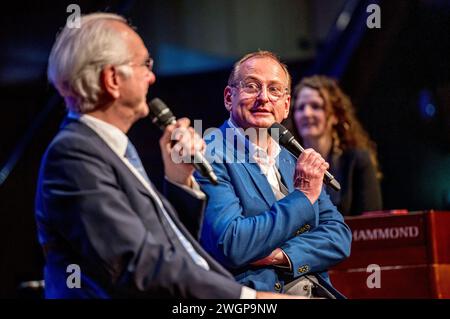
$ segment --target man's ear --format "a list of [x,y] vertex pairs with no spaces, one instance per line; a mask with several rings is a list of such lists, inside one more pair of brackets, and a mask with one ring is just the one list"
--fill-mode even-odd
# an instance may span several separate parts
[[232,108],[232,89],[230,86],[226,86],[224,90],[224,104],[226,109],[230,112],[231,112]]
[[101,81],[105,89],[105,93],[109,95],[113,98],[115,99],[119,98],[120,94],[119,86],[118,75],[117,69],[113,66],[112,65],[109,65],[105,66],[101,73]]

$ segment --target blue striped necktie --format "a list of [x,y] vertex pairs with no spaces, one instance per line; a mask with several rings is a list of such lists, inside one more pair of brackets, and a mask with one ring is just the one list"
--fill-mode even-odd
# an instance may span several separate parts
[[[169,215],[166,211],[163,205],[161,203],[160,207],[162,211],[164,216],[175,233],[177,237],[192,258],[196,264],[205,269],[209,270],[209,266],[205,259],[197,253],[192,245],[175,224]],[[153,188],[152,184],[143,166],[139,156],[133,144],[128,139],[127,149],[126,147],[125,156],[131,165],[133,165],[136,169],[144,178],[148,183],[151,189]],[[157,196],[156,191],[154,196]]]
[[138,154],[134,146],[131,142],[132,141],[128,141],[127,147],[125,152],[125,156],[128,160],[136,169],[145,180],[151,185],[150,180],[145,170]]

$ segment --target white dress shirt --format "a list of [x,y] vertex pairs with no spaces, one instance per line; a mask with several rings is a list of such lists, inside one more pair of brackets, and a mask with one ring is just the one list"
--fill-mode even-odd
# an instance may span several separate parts
[[[267,151],[257,145],[249,140],[248,147],[249,145],[249,153],[255,161],[259,166],[262,172],[266,177],[273,190],[275,195],[278,200],[286,196],[281,192],[281,188],[279,182],[279,178],[277,178],[278,170],[276,163],[277,158],[281,150],[280,146],[270,137],[269,145]],[[242,134],[242,130],[237,128],[230,117],[228,121],[228,125],[235,130],[236,136],[238,137],[238,141],[241,145],[245,145],[245,140],[246,138],[244,134]]]
[[[71,118],[77,119],[89,127],[100,136],[100,137],[123,162],[144,186],[155,200],[158,205],[168,218],[169,223],[176,233],[180,233],[180,231],[173,222],[169,216],[165,213],[165,209],[159,197],[153,188],[129,161],[124,155],[125,153],[128,142],[128,137],[119,129],[115,126],[90,115],[86,114],[79,114],[71,112],[67,115]],[[243,286],[241,292],[240,299],[256,299],[256,291],[250,288]],[[205,196],[205,194],[199,190],[198,184],[193,179],[193,186],[197,185],[197,189],[191,189],[184,185],[179,185],[178,183],[174,183],[198,197]],[[201,267],[209,270],[209,266],[206,261],[203,259]],[[170,182],[170,179],[165,178]]]
[[[283,199],[286,195],[283,193],[282,188],[287,191],[285,186],[280,185],[281,177],[276,164],[278,159],[278,156],[281,150],[279,144],[270,137],[267,150],[265,150],[248,139],[249,154],[259,166],[262,172],[266,177],[277,200]],[[234,130],[237,137],[237,141],[240,145],[238,145],[238,149],[244,149],[246,141],[246,138],[241,127],[239,130],[231,118],[228,121],[228,125]],[[282,265],[273,265],[276,267],[290,269],[292,269],[292,263],[288,255],[280,248],[279,248],[288,261],[288,266]]]

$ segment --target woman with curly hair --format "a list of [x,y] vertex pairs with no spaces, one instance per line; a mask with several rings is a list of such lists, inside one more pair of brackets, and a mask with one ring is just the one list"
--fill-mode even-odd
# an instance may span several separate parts
[[330,165],[329,171],[341,183],[341,191],[337,192],[327,187],[327,191],[333,202],[343,215],[357,215],[363,212],[383,209],[380,187],[381,174],[377,159],[376,146],[356,118],[354,109],[348,96],[342,92],[336,80],[323,76],[311,76],[303,79],[294,89],[293,116],[292,120],[300,141],[306,148],[312,148],[319,152],[327,161]]

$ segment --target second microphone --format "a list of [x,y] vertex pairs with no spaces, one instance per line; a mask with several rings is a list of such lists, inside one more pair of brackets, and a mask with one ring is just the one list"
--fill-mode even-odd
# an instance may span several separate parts
[[[282,125],[276,122],[269,128],[269,133],[273,138],[278,139],[279,144],[287,148],[291,153],[297,157],[304,151],[303,147],[297,142],[292,134]],[[340,191],[341,187],[338,181],[334,178],[335,177],[326,170],[324,178],[324,182],[336,191]]]
[[[176,119],[172,112],[162,100],[158,98],[153,98],[149,104],[150,114],[153,123],[157,125],[163,130],[169,125],[176,123]],[[212,167],[203,154],[199,152],[194,152],[193,159],[192,163],[196,170],[203,176],[209,179],[214,185],[218,185],[218,179],[214,172]]]

